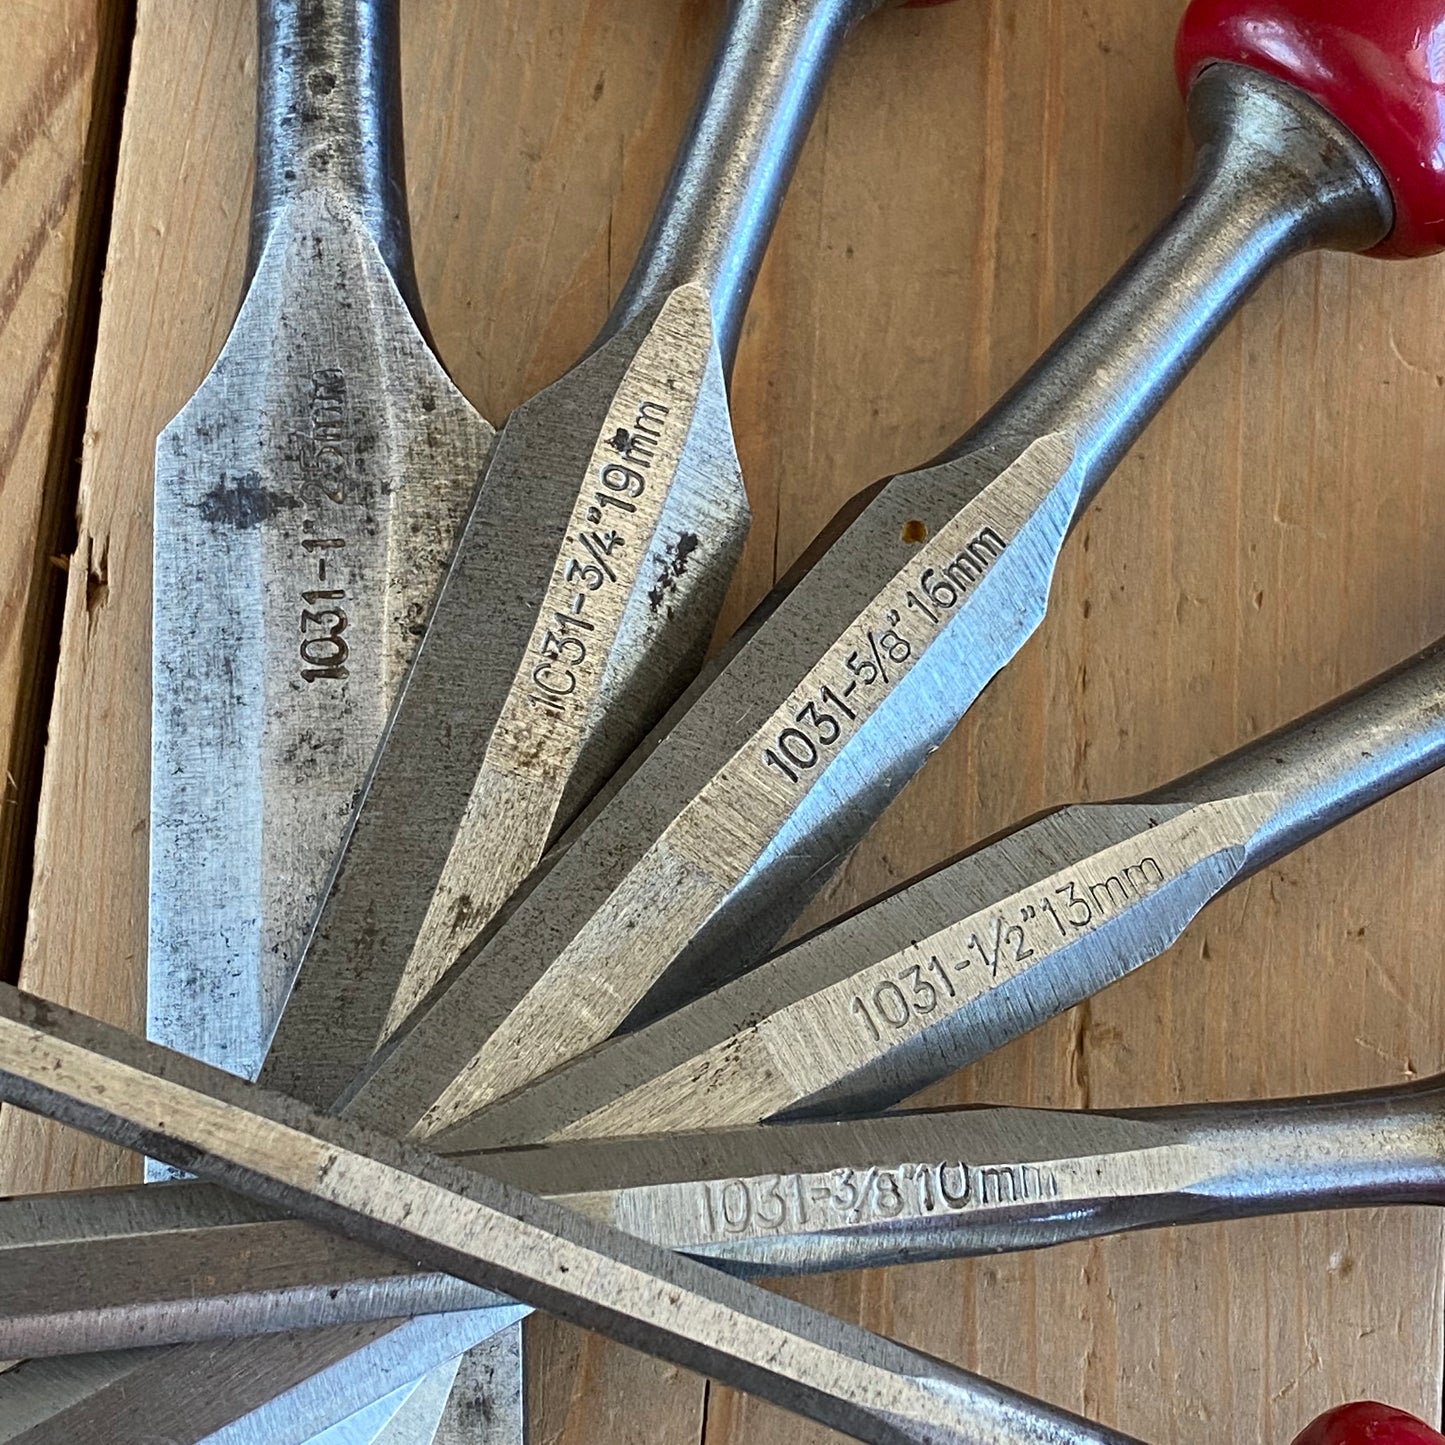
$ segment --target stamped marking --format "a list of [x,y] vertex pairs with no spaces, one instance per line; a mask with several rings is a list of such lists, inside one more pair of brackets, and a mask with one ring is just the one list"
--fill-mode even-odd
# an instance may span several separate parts
[[[1114,942],[1108,964],[1114,975],[1156,956],[1238,869],[1244,845],[1274,806],[1268,795],[1201,803],[1149,824],[1146,834],[1111,845],[892,954],[785,1006],[756,1025],[757,1045],[783,1080],[774,1110],[833,1086],[896,1049],[903,1041],[977,1008],[981,999],[1109,926],[1117,918],[1128,917],[1133,927]],[[1141,907],[1149,898],[1188,880],[1198,869],[1196,885],[1168,908]],[[819,1048],[802,1046],[800,1041],[815,1039]]]
[[345,605],[350,600],[345,553],[349,540],[337,533],[335,508],[345,507],[354,489],[354,457],[345,372],[338,368],[321,368],[311,374],[306,426],[301,437],[301,462],[307,493],[306,512],[301,521],[300,557],[304,568],[299,589],[299,672],[303,682],[344,681],[349,675],[350,642],[346,635],[350,620]]
[[1004,553],[1009,541],[991,522],[980,526],[966,512],[942,529],[913,566],[895,576],[872,609],[829,654],[779,720],[784,723],[761,752],[761,763],[795,785],[847,742],[928,646],[956,607]]
[[323,368],[312,372],[307,432],[303,436],[301,459],[304,474],[328,500],[341,506],[348,500],[353,476],[353,453],[348,405],[347,379],[344,371],[338,368]]
[[505,774],[562,779],[575,761],[628,605],[654,547],[660,519],[675,483],[712,354],[712,333],[704,301],[682,290],[670,297],[619,384],[598,431],[521,667],[511,686],[487,750],[486,766]]
[[1033,895],[1016,895],[995,912],[948,930],[947,939],[955,947],[943,953],[931,951],[923,962],[911,962],[863,993],[854,993],[849,1006],[850,1016],[869,1040],[878,1044],[936,1013],[958,997],[963,975],[978,970],[991,982],[999,979],[1001,966],[1008,972],[1102,925],[1121,910],[1153,893],[1168,880],[1157,858],[1147,854],[1093,878],[1086,874],[1049,880]]
[[799,1172],[704,1182],[696,1186],[697,1208],[706,1241],[807,1230],[824,1231],[909,1219],[923,1219],[975,1209],[1058,1198],[1063,1190],[1054,1169],[1042,1164],[994,1164],[977,1166],[958,1160],[934,1162],[903,1162],[889,1167],[841,1168],[821,1173]]
[[[504,699],[451,847],[388,1012],[385,1033],[393,1032],[520,883],[540,854],[586,737],[612,661],[629,603],[656,574],[660,521],[676,486],[695,487],[696,475],[681,470],[700,400],[716,364],[707,299],[684,288],[670,297],[615,389],[577,488],[570,516],[525,652]],[[674,548],[668,576],[681,577],[700,541],[691,533]],[[499,827],[509,831],[505,849],[491,841]],[[516,845],[518,836],[532,840],[535,852]]]
[[[598,634],[599,624],[589,618],[601,593],[621,592],[616,614],[631,591],[666,497],[666,484],[649,486],[657,451],[669,422],[672,409],[660,402],[644,398],[636,403],[631,430],[620,426],[603,444],[617,455],[599,464],[594,453],[590,493],[585,489],[573,514],[571,529],[529,647],[531,691],[526,694],[526,703],[580,730],[595,692],[600,659],[605,658],[613,633]],[[585,525],[576,525],[579,511]]]
[[[1038,439],[955,512],[887,578],[837,636],[814,653],[807,672],[679,814],[668,831],[669,846],[724,889],[753,866],[770,837],[961,614],[991,574],[1008,565],[1026,587],[1038,579],[1023,577],[1023,570],[1050,567],[1066,528],[1067,506],[1050,507],[1074,458],[1067,438],[1051,434]],[[1027,608],[1010,606],[1010,610],[987,635],[963,636],[964,645],[979,657],[978,675],[963,678],[959,714],[998,665],[997,654],[1014,650],[1010,619],[1025,627]],[[786,603],[749,645],[755,650],[786,643],[776,635],[790,614]],[[821,566],[833,570],[847,565],[848,545],[846,536]]]

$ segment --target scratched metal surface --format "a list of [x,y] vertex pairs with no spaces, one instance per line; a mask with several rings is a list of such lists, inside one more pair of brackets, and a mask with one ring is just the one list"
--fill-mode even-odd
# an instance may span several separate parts
[[[892,1112],[870,1118],[808,1121],[627,1139],[609,1138],[454,1158],[454,1162],[546,1196],[655,1243],[670,1244],[746,1277],[795,1275],[1024,1250],[1114,1233],[1303,1210],[1441,1203],[1445,1196],[1441,1135],[1445,1075],[1407,1085],[1290,1100],[1178,1106],[1118,1112],[981,1107]],[[32,1357],[117,1349],[170,1340],[215,1338],[482,1304],[488,1292],[254,1205],[216,1187],[189,1181],[166,1190],[129,1189],[27,1197],[0,1205],[0,1274],[7,1290],[0,1349]],[[459,1430],[498,1423],[488,1380],[478,1373],[451,1414]],[[388,1400],[395,1411],[416,1392],[405,1387]],[[407,1410],[419,1416],[429,1388]]]
[[[1445,631],[1445,501],[1435,480],[1445,445],[1440,269],[1327,259],[1303,262],[1271,281],[1150,431],[1062,554],[1053,617],[815,907],[816,922],[1051,803],[1138,793],[1325,700]],[[1166,57],[1179,5],[971,0],[890,19],[907,37],[862,34],[843,60],[782,221],[738,354],[733,420],[756,521],[728,614],[735,622],[856,485],[929,456],[1019,373],[1161,215],[1182,181],[1188,153]],[[88,610],[85,565],[72,569],[26,963],[31,987],[139,1023],[145,858],[150,446],[220,347],[240,287],[249,132],[249,7],[199,0],[185,12],[142,4],[78,519],[80,557],[106,549],[105,605]],[[1316,1410],[1344,1396],[1379,1395],[1429,1415],[1439,1405],[1441,1229],[1431,1214],[1404,1211],[1254,1222],[1078,1246],[1041,1256],[813,1281],[804,1296],[1154,1439],[1210,1427],[1245,1438],[1284,1439]],[[421,288],[440,354],[482,414],[497,418],[580,355],[630,266],[710,42],[718,5],[438,0],[406,9],[409,164]],[[978,1067],[938,1097],[1113,1106],[1392,1083],[1439,1067],[1445,1006],[1437,971],[1411,944],[1445,925],[1437,888],[1445,795],[1426,783],[1264,874],[1215,906],[1162,962]],[[597,1340],[548,1323],[532,1329],[536,1420],[547,1441],[814,1442],[817,1432]],[[118,1157],[45,1129],[5,1122],[6,1189],[127,1177]]]
[[166,1044],[254,1078],[277,1022],[332,861],[491,445],[492,434],[431,357],[373,243],[339,198],[316,192],[297,200],[262,252],[257,277],[215,370],[158,441],[153,755],[150,1028]]

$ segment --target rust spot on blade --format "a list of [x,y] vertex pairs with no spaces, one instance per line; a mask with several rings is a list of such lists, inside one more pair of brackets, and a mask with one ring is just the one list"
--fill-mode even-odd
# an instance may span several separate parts
[[453,934],[469,929],[474,915],[474,904],[470,895],[463,894],[458,896],[454,902],[450,924],[450,928]]
[[664,560],[656,583],[648,594],[650,609],[655,614],[661,611],[670,593],[676,590],[678,581],[686,572],[692,555],[700,545],[700,538],[696,533],[685,532],[680,535],[675,543],[666,545]]

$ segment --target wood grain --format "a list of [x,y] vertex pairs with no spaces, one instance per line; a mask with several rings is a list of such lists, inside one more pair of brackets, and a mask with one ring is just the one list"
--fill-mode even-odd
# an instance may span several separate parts
[[7,0],[0,4],[0,26],[10,39],[0,102],[0,766],[0,970],[18,966],[55,637],[74,483],[74,456],[88,364],[85,348],[95,286],[109,112],[123,36],[118,7],[93,0],[62,0],[46,5]]
[[[1331,697],[1445,631],[1445,491],[1445,270],[1440,262],[1398,266],[1332,257],[1299,260],[1269,281],[1128,459],[1068,546],[1049,622],[819,901],[814,919],[837,912],[1047,804],[1141,791]],[[735,622],[852,490],[937,451],[1006,387],[1162,216],[1188,170],[1188,146],[1168,59],[1181,1],[972,0],[869,21],[847,50],[801,167],[744,333],[734,390],[738,442],[758,522],[728,612]],[[150,455],[153,436],[194,387],[222,342],[241,285],[253,79],[250,7],[230,0],[141,0],[44,793],[24,981],[36,990],[132,1025],[140,1022],[145,897]],[[1323,1406],[1369,1395],[1436,1417],[1441,1396],[1442,1234],[1436,1213],[1399,1210],[1169,1232],[996,1261],[810,1282],[800,1296],[1154,1440],[1284,1442]],[[412,0],[406,12],[409,161],[422,289],[443,359],[491,420],[576,358],[626,274],[718,22],[717,0]],[[1106,1106],[1392,1083],[1445,1065],[1445,998],[1438,965],[1445,786],[1416,786],[1218,902],[1168,957],[937,1091],[935,1097]],[[813,1443],[824,1433],[571,1330],[540,1322],[530,1331],[535,1438],[548,1445]],[[131,1178],[134,1162],[11,1118],[0,1143],[6,1189]]]

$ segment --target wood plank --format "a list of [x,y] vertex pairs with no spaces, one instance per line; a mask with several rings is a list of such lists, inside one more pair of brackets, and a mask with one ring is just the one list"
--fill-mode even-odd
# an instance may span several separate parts
[[[23,975],[26,987],[139,1029],[143,1022],[148,786],[151,471],[154,437],[199,382],[223,343],[242,288],[254,104],[254,3],[140,1],[130,76],[69,587]],[[419,282],[441,354],[464,391],[493,421],[573,362],[601,322],[640,240],[699,78],[718,13],[657,0],[620,7],[608,0],[477,6],[461,0],[433,0],[404,9],[405,97]],[[137,1178],[135,1159],[6,1110],[0,1117],[0,1191],[74,1187]],[[696,1383],[678,1380],[688,1433],[696,1434]],[[757,541],[768,574],[772,547],[765,528]],[[94,567],[103,566],[105,591],[85,584]]]
[[19,961],[48,698],[53,675],[55,622],[64,585],[61,553],[68,550],[69,511],[97,269],[98,233],[102,223],[109,116],[125,34],[119,7],[90,0],[61,0],[46,6],[3,0],[0,22],[10,40],[0,102],[0,345],[0,766],[0,968],[12,975]]
[[[1127,461],[1071,542],[1044,633],[989,694],[813,911],[822,919],[1049,804],[1127,794],[1168,779],[1364,680],[1441,633],[1445,608],[1436,562],[1445,519],[1437,478],[1445,427],[1438,317],[1445,280],[1438,262],[1396,267],[1335,257],[1296,262],[1267,285]],[[948,411],[977,412],[1054,335],[1156,221],[1185,172],[1186,147],[1168,61],[1180,4],[1070,6],[1043,0],[928,12],[901,43],[877,27],[868,40],[891,55],[874,70],[908,77],[907,111],[891,131],[861,81],[834,89],[827,180],[840,187],[843,160],[889,182],[891,225],[869,229],[871,292],[837,300],[849,273],[829,255],[809,265],[791,302],[804,332],[851,308],[829,338],[814,395],[876,395],[917,425]],[[1287,1441],[1316,1412],[1349,1397],[1376,1396],[1435,1419],[1440,1411],[1441,1232],[1435,1212],[1396,1211],[1268,1221],[1142,1236],[981,1263],[813,1282],[792,1293],[1150,1439]],[[1385,804],[1222,899],[1165,959],[933,1093],[932,1099],[1110,1107],[1387,1084],[1440,1069],[1443,997],[1433,951],[1445,792],[1437,779]],[[831,1437],[722,1390],[710,1392],[706,1445],[801,1445]],[[845,406],[798,403],[836,452],[785,472],[818,480],[855,453],[861,420]],[[945,339],[935,282],[977,318]],[[891,355],[861,341],[894,338]],[[973,188],[983,153],[988,190]]]
[[[1370,676],[1445,629],[1445,591],[1431,562],[1445,536],[1445,499],[1432,483],[1445,449],[1442,269],[1327,258],[1297,262],[1268,284],[1126,463],[1069,546],[1049,624],[813,910],[824,918],[1046,804],[1137,791],[1190,767]],[[1161,216],[1187,171],[1188,148],[1168,63],[1180,1],[1142,7],[1125,0],[970,0],[970,4],[874,19],[849,48],[802,167],[746,329],[734,391],[740,451],[759,520],[728,614],[735,621],[847,495],[871,478],[930,456],[1007,385]],[[138,1025],[144,962],[150,441],[200,378],[223,339],[241,282],[253,67],[249,6],[141,0],[49,757],[24,980],[47,995]],[[1159,1440],[1204,1435],[1283,1442],[1320,1407],[1371,1394],[1432,1416],[1440,1409],[1441,1224],[1423,1210],[1183,1230],[1000,1261],[812,1282],[797,1292],[916,1344]],[[626,273],[718,20],[719,3],[433,0],[407,8],[407,106],[420,279],[442,356],[492,420],[574,359]],[[1441,1067],[1445,1000],[1427,948],[1445,921],[1437,899],[1445,789],[1427,783],[1269,871],[1214,907],[1167,959],[975,1069],[937,1096],[1105,1106],[1381,1084]],[[572,1331],[540,1322],[531,1337],[538,1441],[812,1442],[823,1433]],[[133,1177],[132,1162],[11,1118],[0,1141],[7,1190]],[[106,591],[86,585],[103,557]]]

